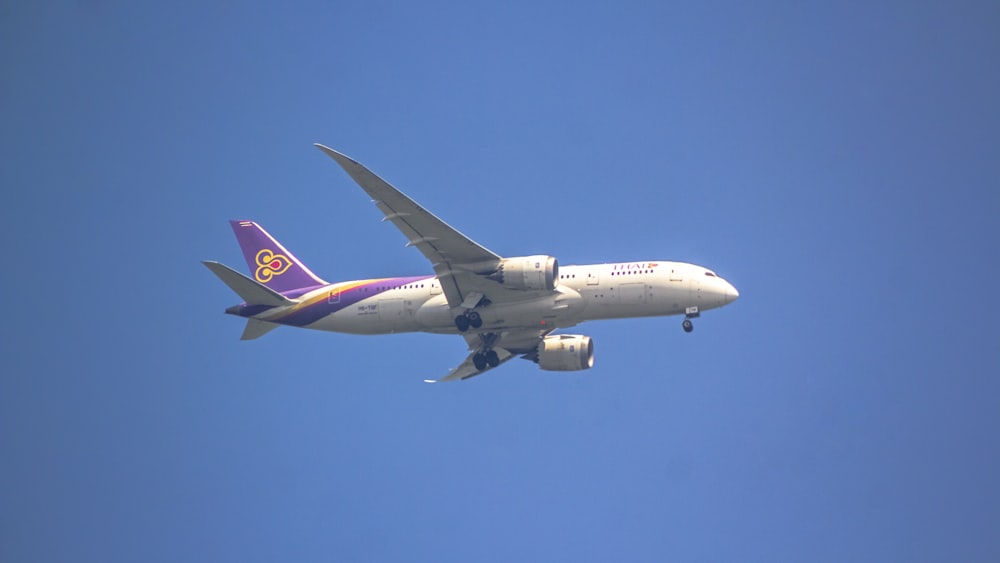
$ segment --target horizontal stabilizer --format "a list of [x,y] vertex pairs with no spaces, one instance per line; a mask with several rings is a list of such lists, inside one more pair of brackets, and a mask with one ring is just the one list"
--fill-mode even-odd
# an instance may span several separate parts
[[279,324],[274,323],[251,318],[249,318],[240,340],[250,340],[258,338],[280,326]]
[[203,261],[203,264],[207,267],[249,305],[283,306],[293,304],[294,302],[273,290],[238,272],[218,262],[210,261]]

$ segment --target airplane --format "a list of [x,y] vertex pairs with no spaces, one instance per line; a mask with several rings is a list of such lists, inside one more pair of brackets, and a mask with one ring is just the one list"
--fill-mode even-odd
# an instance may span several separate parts
[[253,277],[249,277],[214,260],[202,263],[245,301],[225,309],[226,313],[248,319],[241,340],[255,339],[282,325],[353,334],[381,334],[419,332],[463,335],[470,352],[463,362],[438,380],[424,379],[428,383],[469,379],[484,373],[517,356],[537,363],[543,371],[573,371],[589,369],[594,365],[594,343],[588,335],[555,333],[586,321],[653,316],[684,315],[682,327],[685,332],[693,331],[692,320],[704,311],[725,306],[740,297],[735,287],[711,270],[693,264],[661,260],[561,266],[555,257],[544,255],[502,257],[465,236],[356,161],[321,144],[314,145],[335,161],[371,198],[386,220],[392,223],[431,263],[434,274],[328,283],[315,274],[257,223],[246,219],[229,221]]

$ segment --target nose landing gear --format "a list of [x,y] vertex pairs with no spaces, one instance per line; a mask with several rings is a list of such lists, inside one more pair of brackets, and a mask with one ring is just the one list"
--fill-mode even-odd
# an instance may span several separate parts
[[697,306],[693,306],[685,308],[685,317],[686,317],[682,323],[682,327],[685,332],[689,333],[693,331],[693,324],[691,320],[692,318],[696,318],[700,316],[699,310]]

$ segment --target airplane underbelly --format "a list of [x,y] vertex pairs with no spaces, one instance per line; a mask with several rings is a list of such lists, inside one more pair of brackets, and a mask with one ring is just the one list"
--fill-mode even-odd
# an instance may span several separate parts
[[585,308],[585,304],[581,294],[570,288],[560,288],[555,294],[524,301],[484,307],[481,312],[485,327],[500,329],[507,328],[569,326],[583,320],[582,315]]
[[452,314],[445,297],[442,293],[434,296],[420,306],[416,311],[415,316],[415,320],[420,330],[435,332],[454,328],[454,322]]
[[656,286],[654,289],[654,296],[653,301],[658,312],[657,315],[672,315],[684,313],[686,307],[690,306],[690,284],[687,282],[670,282],[669,285]]
[[[455,313],[448,304],[444,295],[438,294],[421,303],[398,299],[368,299],[324,317],[311,324],[306,328],[356,334],[383,334],[405,332],[457,333],[454,320]],[[556,293],[533,299],[510,303],[493,304],[475,309],[483,320],[482,330],[501,330],[513,328],[569,326],[585,320],[583,313],[585,308],[582,296],[574,290],[567,288]]]
[[403,298],[390,298],[380,299],[372,298],[364,300],[326,316],[307,326],[306,328],[336,332],[356,334],[385,334],[420,331],[424,330],[417,318],[418,306],[415,301]]
[[681,314],[688,303],[690,292],[688,283],[682,282],[659,283],[655,281],[651,283],[640,282],[622,283],[588,288],[582,293],[586,306],[585,315],[588,320]]

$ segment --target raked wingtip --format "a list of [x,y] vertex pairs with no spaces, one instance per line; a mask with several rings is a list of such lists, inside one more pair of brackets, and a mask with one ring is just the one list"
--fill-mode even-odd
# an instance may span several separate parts
[[315,143],[313,145],[336,162],[343,168],[346,170],[348,166],[359,166],[365,168],[352,158],[340,152],[319,143]]

